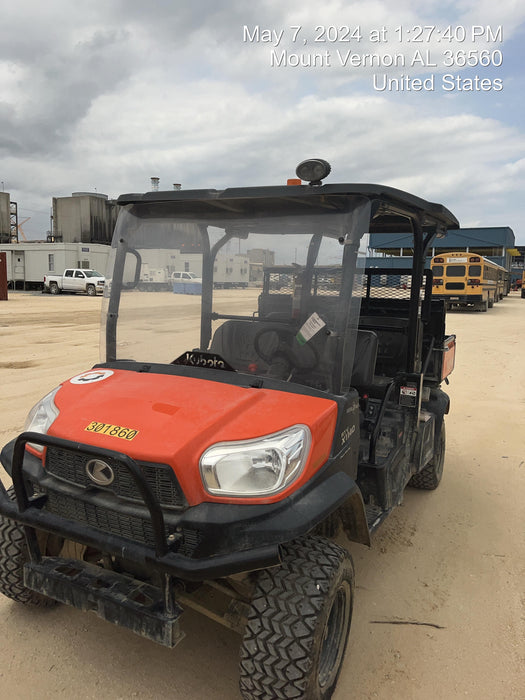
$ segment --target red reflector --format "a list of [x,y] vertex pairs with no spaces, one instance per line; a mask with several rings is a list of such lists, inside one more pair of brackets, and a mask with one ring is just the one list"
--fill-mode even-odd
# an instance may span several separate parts
[[292,186],[301,185],[303,180],[295,178],[291,178],[287,180],[287,184],[288,186]]

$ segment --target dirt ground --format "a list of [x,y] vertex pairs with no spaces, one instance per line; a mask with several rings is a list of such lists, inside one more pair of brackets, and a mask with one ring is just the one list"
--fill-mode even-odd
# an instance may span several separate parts
[[[350,643],[334,700],[361,699],[444,699],[471,697],[480,700],[525,698],[525,322],[525,302],[514,292],[487,313],[453,312],[447,318],[447,330],[458,335],[457,365],[450,382],[451,410],[447,420],[448,443],[444,480],[436,492],[407,491],[404,504],[395,510],[374,536],[371,549],[349,544],[356,565],[357,589]],[[23,699],[56,698],[141,698],[198,700],[238,698],[238,636],[191,611],[184,614],[185,641],[170,651],[84,613],[63,606],[50,610],[29,609],[0,596],[0,697]],[[0,305],[0,442],[1,446],[21,432],[26,414],[34,403],[61,381],[97,363],[101,298],[44,295],[16,292]]]

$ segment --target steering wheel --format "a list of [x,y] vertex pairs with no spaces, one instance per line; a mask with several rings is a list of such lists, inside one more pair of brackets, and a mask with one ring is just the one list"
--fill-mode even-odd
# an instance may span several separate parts
[[[266,327],[257,332],[253,341],[256,352],[270,367],[270,375],[273,375],[272,368],[274,366],[279,375],[289,374],[292,369],[302,372],[314,369],[319,364],[319,354],[316,348],[312,344],[299,345],[296,338],[296,330],[276,325],[271,327]],[[266,342],[261,341],[265,336],[269,336]]]

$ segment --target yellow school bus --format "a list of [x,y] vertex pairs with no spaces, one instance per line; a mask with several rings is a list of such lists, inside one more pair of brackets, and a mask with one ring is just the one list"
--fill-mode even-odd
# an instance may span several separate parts
[[496,301],[502,300],[506,296],[507,296],[510,289],[510,275],[509,271],[499,265],[498,267],[497,295]]
[[467,307],[482,311],[486,311],[502,298],[506,292],[505,289],[506,269],[482,256],[464,251],[456,251],[437,255],[431,260],[431,267],[433,275],[433,298],[445,300],[447,308],[458,307]]

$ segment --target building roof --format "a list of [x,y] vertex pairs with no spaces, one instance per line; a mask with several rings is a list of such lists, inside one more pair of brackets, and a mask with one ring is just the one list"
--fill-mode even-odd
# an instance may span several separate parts
[[[447,249],[473,247],[503,247],[510,248],[515,246],[515,238],[514,233],[510,227],[484,227],[482,228],[464,228],[451,230],[443,237],[434,239],[432,244],[433,248]],[[412,234],[401,234],[395,236],[378,233],[370,235],[369,247],[374,250],[412,248]]]

